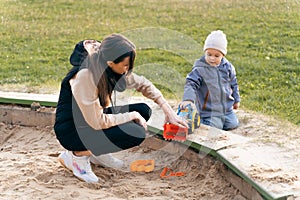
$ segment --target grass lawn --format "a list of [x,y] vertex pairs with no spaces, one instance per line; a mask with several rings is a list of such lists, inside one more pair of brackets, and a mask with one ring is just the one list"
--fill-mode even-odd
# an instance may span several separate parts
[[185,76],[191,69],[194,60],[202,55],[202,46],[206,36],[213,30],[220,29],[226,33],[229,44],[227,57],[236,67],[242,100],[241,107],[278,117],[300,125],[300,25],[300,0],[216,0],[212,1],[204,0],[133,0],[129,1],[91,0],[87,1],[71,0],[0,0],[0,15],[1,19],[0,34],[1,45],[0,54],[0,90],[8,90],[45,93],[50,92],[58,92],[60,82],[70,67],[68,60],[74,46],[80,40],[91,38],[102,40],[104,36],[115,32],[122,33],[131,39],[137,46],[136,72],[145,76],[154,82],[164,93],[168,97],[180,100]]

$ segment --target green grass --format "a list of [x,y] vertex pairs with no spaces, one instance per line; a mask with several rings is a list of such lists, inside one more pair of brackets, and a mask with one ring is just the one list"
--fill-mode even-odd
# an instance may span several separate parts
[[150,79],[170,98],[180,99],[184,78],[191,68],[193,60],[202,55],[201,48],[206,36],[213,30],[222,29],[227,35],[229,44],[227,58],[236,66],[242,100],[242,107],[288,120],[298,125],[300,124],[300,52],[300,30],[299,21],[300,0],[231,0],[227,1],[221,0],[210,1],[206,0],[157,0],[145,1],[135,0],[129,1],[91,0],[87,1],[63,0],[0,0],[0,15],[1,19],[0,34],[1,45],[0,52],[0,89],[33,92],[49,92],[58,91],[61,80],[70,67],[68,60],[75,44],[82,39],[93,38],[100,40],[105,36],[114,32],[123,33],[136,43],[138,50],[136,65],[136,71]]

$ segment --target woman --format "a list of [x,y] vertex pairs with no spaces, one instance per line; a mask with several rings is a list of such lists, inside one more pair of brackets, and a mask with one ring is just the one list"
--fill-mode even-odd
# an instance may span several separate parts
[[77,44],[70,58],[70,61],[73,67],[62,81],[60,94],[56,112],[56,119],[54,128],[57,138],[61,144],[67,151],[62,152],[59,156],[59,160],[64,166],[72,171],[75,176],[87,182],[98,182],[98,177],[91,171],[90,160],[91,156],[96,161],[108,166],[122,165],[120,160],[112,157],[109,153],[116,152],[136,146],[142,143],[146,135],[147,126],[146,121],[151,117],[151,109],[144,103],[133,104],[122,106],[115,106],[112,97],[115,90],[121,92],[128,88],[134,88],[146,97],[151,99],[161,107],[165,114],[165,122],[167,122],[187,127],[186,122],[182,121],[171,108],[158,89],[147,79],[132,72],[133,71],[135,56],[135,45],[125,37],[119,34],[113,34],[106,37],[101,43],[94,40],[86,40]]

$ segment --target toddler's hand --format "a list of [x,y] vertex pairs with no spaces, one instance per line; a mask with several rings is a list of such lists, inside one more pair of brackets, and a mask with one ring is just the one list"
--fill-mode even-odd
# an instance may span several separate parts
[[233,104],[233,109],[238,109],[240,105],[240,104],[241,103],[237,102]]
[[196,108],[195,104],[191,101],[182,101],[179,105],[180,109],[185,109],[186,106],[190,104],[192,105],[190,106],[194,109],[196,109]]

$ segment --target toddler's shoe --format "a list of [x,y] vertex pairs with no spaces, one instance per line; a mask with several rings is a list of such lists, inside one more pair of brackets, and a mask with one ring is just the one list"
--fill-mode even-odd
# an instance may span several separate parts
[[58,158],[61,164],[68,169],[72,171],[74,175],[80,179],[85,181],[89,183],[96,183],[98,182],[98,178],[93,172],[90,165],[90,157],[88,156],[76,156],[70,151],[65,151],[61,153]]
[[104,154],[99,156],[91,155],[90,161],[94,164],[99,165],[106,167],[108,167],[120,169],[124,167],[124,162],[121,160],[112,156],[111,154]]

